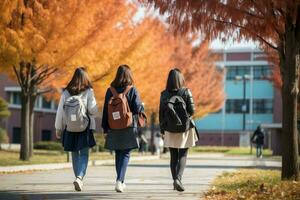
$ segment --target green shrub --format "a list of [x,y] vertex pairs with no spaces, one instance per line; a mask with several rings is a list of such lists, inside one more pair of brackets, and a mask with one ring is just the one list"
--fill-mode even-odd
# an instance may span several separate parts
[[34,145],[34,149],[52,150],[59,151],[63,151],[63,147],[62,147],[61,143],[52,141],[39,141],[41,142],[36,142]]
[[94,136],[95,136],[96,144],[97,144],[96,148],[98,148],[98,151],[101,152],[105,151],[104,147],[105,141],[104,134],[100,133],[95,133]]
[[0,129],[0,144],[3,143],[8,143],[9,141],[9,140],[6,130],[5,130],[1,128]]

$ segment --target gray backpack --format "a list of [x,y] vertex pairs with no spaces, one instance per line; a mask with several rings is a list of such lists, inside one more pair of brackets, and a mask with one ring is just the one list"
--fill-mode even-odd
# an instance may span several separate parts
[[64,118],[66,126],[66,130],[70,132],[83,132],[88,128],[89,124],[89,119],[87,109],[82,99],[84,95],[80,94],[78,95],[72,95],[74,96],[68,95],[68,96],[65,101],[63,106],[64,114]]

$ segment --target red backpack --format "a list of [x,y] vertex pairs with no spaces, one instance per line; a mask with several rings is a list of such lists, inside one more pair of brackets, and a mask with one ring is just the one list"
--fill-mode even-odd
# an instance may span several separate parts
[[132,125],[133,119],[133,115],[130,109],[126,95],[132,87],[133,86],[127,86],[124,91],[123,93],[118,93],[114,87],[110,87],[110,89],[113,95],[110,99],[108,103],[108,122],[111,129],[123,129],[128,127]]

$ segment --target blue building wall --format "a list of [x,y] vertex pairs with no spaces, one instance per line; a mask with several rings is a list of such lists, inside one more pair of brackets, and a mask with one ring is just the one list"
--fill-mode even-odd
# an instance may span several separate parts
[[[274,89],[271,81],[263,79],[253,79],[252,86],[252,97],[253,101],[265,100],[269,102],[270,108],[267,112],[261,111],[254,111],[252,115],[252,119],[251,121],[250,109],[251,87],[250,80],[246,80],[245,86],[246,90],[246,99],[248,99],[249,103],[248,109],[245,115],[246,126],[246,130],[254,130],[259,124],[264,123],[273,123],[273,107],[271,111],[271,109],[274,105]],[[222,131],[230,133],[237,133],[243,130],[243,113],[234,113],[226,112],[226,102],[223,109],[218,112],[210,114],[200,119],[196,120],[196,125],[200,132],[208,133],[210,132],[215,133],[219,133]],[[226,80],[225,84],[225,88],[226,100],[238,100],[242,101],[243,97],[243,88],[244,90],[243,80]],[[238,62],[231,62],[232,65],[238,66]],[[252,61],[253,65],[251,65],[251,61],[249,67],[255,66],[255,61]],[[224,67],[229,67],[231,66],[226,66],[226,62],[224,62]],[[254,102],[253,105],[253,111],[254,109]]]
[[[273,99],[274,95],[273,86],[271,82],[267,80],[253,80],[253,98],[256,99],[265,99],[270,98],[268,99]],[[229,99],[242,99],[243,97],[243,81],[235,81],[227,80],[225,86],[225,90],[226,98]],[[250,97],[250,81],[246,81],[246,98],[249,99]]]
[[[222,117],[222,113],[220,114],[210,114],[201,119],[197,120],[196,121],[196,125],[199,130],[201,130],[209,132],[219,132],[223,129],[221,128],[224,127],[224,132],[235,132],[239,131],[243,129],[243,115],[241,114],[225,114],[225,117]],[[261,123],[271,123],[273,120],[273,115],[271,114],[253,114],[252,118],[253,122],[252,124],[246,124],[246,130],[253,130]],[[250,115],[246,113],[246,121],[250,121]]]

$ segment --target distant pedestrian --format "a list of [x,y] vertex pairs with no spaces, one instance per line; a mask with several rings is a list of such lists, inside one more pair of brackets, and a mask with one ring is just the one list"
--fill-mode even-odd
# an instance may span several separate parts
[[61,96],[56,115],[55,125],[57,138],[62,138],[62,144],[65,151],[72,152],[72,162],[75,179],[73,183],[76,191],[81,191],[83,188],[83,179],[86,173],[88,164],[89,148],[95,146],[95,139],[92,131],[95,130],[95,121],[94,117],[98,114],[98,110],[91,82],[85,69],[81,67],[76,69],[71,80],[63,91]]
[[194,146],[198,138],[196,131],[194,122],[191,118],[194,113],[195,109],[194,103],[191,91],[185,87],[185,81],[183,75],[179,69],[175,68],[170,71],[168,77],[166,88],[161,94],[160,101],[159,118],[161,133],[164,134],[164,145],[169,148],[171,157],[170,164],[171,171],[174,182],[173,181],[174,190],[181,191],[185,190],[182,183],[182,177],[184,169],[185,169],[188,150],[190,147]]
[[261,127],[262,126],[258,126],[256,130],[254,132],[251,138],[251,141],[256,144],[256,154],[257,158],[262,158],[263,154],[263,150],[264,140],[264,133]]
[[138,131],[139,147],[139,153],[143,154],[142,155],[146,152],[148,143],[148,141],[143,130],[139,129]]
[[106,135],[105,148],[111,150],[115,150],[115,164],[117,176],[115,188],[116,192],[123,192],[126,186],[124,182],[127,167],[129,162],[131,150],[135,149],[139,147],[137,135],[137,120],[138,114],[144,111],[144,109],[137,90],[134,86],[131,70],[128,65],[122,65],[118,68],[116,76],[107,90],[104,103],[103,110],[102,127]]
[[164,142],[162,138],[162,136],[158,131],[155,135],[154,139],[154,143],[156,151],[156,153],[159,157],[163,151],[164,146]]

